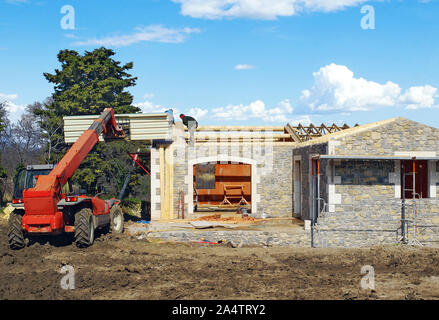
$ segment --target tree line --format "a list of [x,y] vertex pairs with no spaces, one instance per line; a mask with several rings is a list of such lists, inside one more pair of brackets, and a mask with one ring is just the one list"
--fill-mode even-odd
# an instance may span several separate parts
[[[10,121],[5,102],[0,102],[0,207],[7,201],[11,200],[14,182],[18,172],[28,164],[58,163],[70,146],[64,142],[63,117],[75,115],[98,115],[107,107],[113,108],[116,113],[139,113],[140,109],[132,105],[133,97],[126,89],[135,86],[137,78],[132,76],[129,71],[134,67],[132,62],[124,64],[113,59],[115,51],[104,48],[99,48],[92,51],[86,51],[82,55],[72,50],[62,50],[56,55],[61,66],[52,73],[44,73],[44,78],[55,86],[52,95],[43,101],[38,101],[26,106],[25,111],[19,120],[15,122]],[[84,190],[91,195],[103,192],[108,197],[116,198],[133,162],[126,153],[146,148],[144,144],[131,141],[113,141],[106,143],[98,143],[89,154],[75,173],[71,180],[73,185]],[[136,167],[131,177],[127,192],[128,196],[149,201],[149,179]]]

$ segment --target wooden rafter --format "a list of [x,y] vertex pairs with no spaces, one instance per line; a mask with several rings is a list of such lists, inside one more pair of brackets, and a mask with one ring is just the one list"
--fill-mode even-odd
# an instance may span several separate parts
[[[334,123],[332,125],[328,126],[322,123],[320,126],[317,126],[312,123],[306,126],[305,126],[300,123],[296,126],[291,126],[289,123],[285,128],[285,132],[289,133],[293,141],[298,142],[303,142],[307,141],[329,134],[351,128],[346,124],[340,127]],[[358,126],[357,124],[354,126]]]
[[[250,142],[269,142],[269,141],[278,143],[299,143],[309,141],[313,139],[351,128],[346,124],[339,126],[334,123],[331,125],[326,125],[323,123],[318,126],[313,124],[305,125],[300,123],[296,127],[289,124],[284,127],[273,126],[269,127],[255,126],[256,127],[244,126],[200,126],[198,127],[194,136],[195,141],[205,143],[211,142],[232,141],[241,143]],[[215,135],[218,130],[222,134]],[[185,134],[187,140],[189,139],[189,135]],[[267,131],[272,133],[267,136]],[[212,132],[209,134],[206,132]]]

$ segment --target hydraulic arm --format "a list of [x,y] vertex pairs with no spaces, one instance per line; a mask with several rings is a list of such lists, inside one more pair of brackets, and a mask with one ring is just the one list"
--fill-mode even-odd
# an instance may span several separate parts
[[[119,128],[115,120],[113,108],[107,108],[79,138],[72,146],[54,169],[47,176],[39,176],[35,187],[23,191],[23,198],[25,213],[23,219],[23,223],[33,223],[27,220],[33,220],[32,216],[39,216],[39,219],[48,221],[42,221],[42,224],[49,222],[53,230],[54,229],[62,228],[63,221],[62,212],[59,211],[57,205],[61,198],[62,188],[73,175],[84,159],[96,144],[99,140],[100,133],[106,138],[123,138],[124,134],[123,129]],[[41,217],[46,215],[46,220]]]

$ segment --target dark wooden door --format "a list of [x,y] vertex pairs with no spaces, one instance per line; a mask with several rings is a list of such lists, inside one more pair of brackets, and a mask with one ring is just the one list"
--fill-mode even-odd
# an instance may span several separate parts
[[[415,188],[416,198],[428,198],[428,165],[426,160],[415,160]],[[403,195],[403,183],[404,181],[405,195],[405,199],[413,198],[412,191],[406,189],[413,189],[413,175],[408,173],[413,173],[413,160],[405,160],[401,162],[401,195]]]

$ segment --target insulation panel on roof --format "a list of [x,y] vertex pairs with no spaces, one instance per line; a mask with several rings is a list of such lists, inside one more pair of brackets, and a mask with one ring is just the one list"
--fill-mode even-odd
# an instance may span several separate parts
[[[166,113],[160,113],[148,114],[141,113],[137,114],[115,114],[116,122],[128,131],[129,139],[131,140],[144,141],[155,140],[171,140],[171,121],[170,116]],[[80,136],[83,132],[89,128],[94,120],[98,118],[98,115],[85,115],[83,116],[67,116],[63,118],[64,124],[64,135],[66,143],[74,143]],[[100,137],[100,141],[104,141],[102,135]]]

